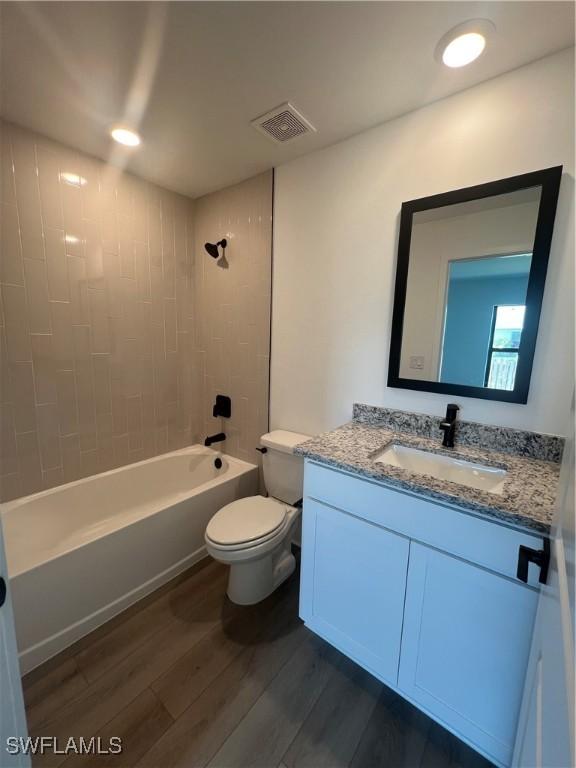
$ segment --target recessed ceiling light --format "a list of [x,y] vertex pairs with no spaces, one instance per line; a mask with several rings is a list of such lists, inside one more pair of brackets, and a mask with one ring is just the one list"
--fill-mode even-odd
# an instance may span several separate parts
[[461,35],[448,44],[443,53],[442,58],[444,64],[449,67],[456,68],[464,66],[470,63],[480,56],[484,49],[486,44],[486,40],[482,34],[472,32]]
[[435,58],[450,68],[457,68],[465,66],[478,58],[484,51],[488,40],[495,29],[493,23],[485,19],[475,19],[459,25],[448,32],[440,41],[436,49]]
[[141,141],[140,136],[135,132],[129,129],[121,127],[117,127],[111,130],[111,135],[114,140],[119,143],[126,146],[133,147],[140,145]]

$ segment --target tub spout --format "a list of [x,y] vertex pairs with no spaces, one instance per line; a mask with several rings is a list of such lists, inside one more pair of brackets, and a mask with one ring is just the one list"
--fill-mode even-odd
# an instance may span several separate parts
[[214,435],[206,437],[205,442],[204,440],[204,445],[209,447],[214,443],[225,441],[226,437],[225,433],[219,433]]

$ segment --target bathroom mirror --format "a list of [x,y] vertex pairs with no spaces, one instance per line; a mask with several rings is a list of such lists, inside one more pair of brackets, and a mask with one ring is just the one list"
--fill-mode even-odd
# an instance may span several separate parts
[[388,381],[388,386],[520,403],[527,400],[562,168],[555,167],[481,185],[402,203]]

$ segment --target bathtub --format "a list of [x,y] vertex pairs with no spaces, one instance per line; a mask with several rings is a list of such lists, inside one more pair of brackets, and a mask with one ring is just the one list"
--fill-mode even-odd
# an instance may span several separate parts
[[258,493],[258,471],[256,466],[200,446],[187,448],[83,479],[4,504],[1,511],[22,673],[29,671],[206,556],[204,534],[207,523],[219,508],[235,499]]

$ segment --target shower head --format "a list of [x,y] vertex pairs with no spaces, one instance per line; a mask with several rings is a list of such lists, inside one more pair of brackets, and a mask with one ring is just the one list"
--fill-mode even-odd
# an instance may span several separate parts
[[215,244],[209,243],[205,243],[205,248],[209,255],[213,257],[213,258],[217,258],[219,257],[218,246]]
[[220,256],[218,249],[219,245],[224,251],[227,245],[227,241],[224,237],[223,239],[219,241],[215,244],[211,243],[205,243],[205,249],[209,255],[216,259]]

